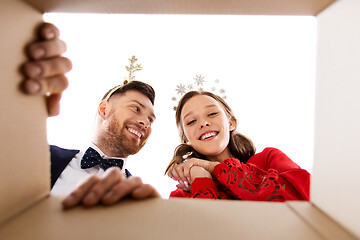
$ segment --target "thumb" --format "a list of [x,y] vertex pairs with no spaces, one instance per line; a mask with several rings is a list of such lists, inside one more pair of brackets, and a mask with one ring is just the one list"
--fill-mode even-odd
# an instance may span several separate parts
[[48,114],[51,118],[51,116],[55,116],[59,115],[60,111],[60,104],[61,94],[52,94],[47,97],[47,106]]

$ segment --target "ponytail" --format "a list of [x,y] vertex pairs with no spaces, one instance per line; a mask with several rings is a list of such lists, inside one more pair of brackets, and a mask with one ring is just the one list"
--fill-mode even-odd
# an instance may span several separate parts
[[247,137],[246,136],[239,133],[240,132],[231,131],[230,134],[230,141],[228,146],[230,151],[233,156],[237,158],[240,162],[245,163],[255,154],[256,150],[255,146],[251,140]]

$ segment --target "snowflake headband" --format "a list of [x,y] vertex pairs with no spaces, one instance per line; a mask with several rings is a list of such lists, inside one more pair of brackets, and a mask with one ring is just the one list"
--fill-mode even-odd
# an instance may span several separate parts
[[134,56],[131,56],[133,57],[128,59],[130,62],[130,66],[125,66],[125,68],[129,73],[129,75],[127,79],[125,76],[123,83],[116,87],[115,87],[110,91],[108,93],[103,99],[103,100],[107,100],[120,88],[124,85],[136,79],[135,78],[134,72],[144,69],[143,68],[141,65],[141,64],[136,63],[138,59]]
[[[204,76],[200,75],[196,75],[193,79],[195,81],[191,84],[186,85],[182,84],[179,84],[175,90],[176,91],[176,95],[171,98],[172,102],[174,102],[173,109],[175,112],[177,107],[178,103],[182,96],[191,91],[197,91],[201,92],[206,91],[211,92],[221,97],[222,97],[225,101],[227,97],[225,93],[225,89],[223,88],[218,88],[214,86],[208,87],[207,81],[205,81]],[[214,81],[215,85],[219,83],[219,79],[215,79]]]

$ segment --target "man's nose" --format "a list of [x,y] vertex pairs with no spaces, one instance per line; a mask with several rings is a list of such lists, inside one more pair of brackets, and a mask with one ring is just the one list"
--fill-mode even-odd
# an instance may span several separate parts
[[145,128],[148,128],[151,124],[148,118],[144,117],[144,118],[139,119],[139,121],[138,121],[140,125],[141,125]]

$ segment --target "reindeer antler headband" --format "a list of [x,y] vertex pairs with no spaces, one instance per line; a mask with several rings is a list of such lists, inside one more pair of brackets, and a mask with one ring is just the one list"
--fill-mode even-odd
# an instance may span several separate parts
[[125,66],[125,68],[129,73],[128,78],[125,77],[123,83],[116,87],[115,87],[110,91],[109,92],[104,99],[104,100],[108,100],[112,95],[115,92],[124,85],[136,79],[134,73],[143,69],[144,68],[140,65],[142,64],[135,63],[139,60],[134,56],[131,57],[133,58],[129,58],[130,64],[129,66]]

